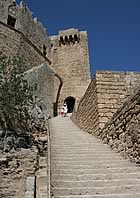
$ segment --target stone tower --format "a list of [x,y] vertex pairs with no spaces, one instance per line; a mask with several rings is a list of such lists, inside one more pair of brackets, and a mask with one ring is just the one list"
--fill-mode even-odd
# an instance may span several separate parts
[[[45,63],[47,65],[48,69],[43,66],[45,72],[36,75],[40,76],[37,81],[38,87],[40,87],[39,91],[40,95],[38,97],[43,98],[43,102],[47,105],[47,108],[54,112],[54,115],[57,115],[61,106],[63,105],[64,101],[67,102],[69,112],[72,112],[75,102],[78,102],[84,94],[90,81],[89,61],[87,31],[79,31],[76,29],[71,29],[59,31],[58,35],[54,36],[48,36],[47,32],[43,25],[39,22],[37,18],[32,18],[32,13],[22,1],[18,6],[14,0],[0,0],[0,53],[10,56],[21,56],[25,59],[27,66],[27,70],[34,68]],[[52,73],[54,79],[52,83],[54,85],[50,87],[50,81],[48,80],[50,76],[50,73]],[[46,72],[47,71],[49,76],[45,78],[44,76],[47,76]],[[49,67],[53,72],[49,72]],[[41,84],[44,83],[44,86]]]
[[[89,57],[88,50],[88,41],[87,32],[85,31],[78,31],[78,29],[66,29],[68,30],[59,31],[59,34],[55,36],[50,36],[51,48],[51,53],[50,58],[52,62],[52,67],[55,72],[62,78],[63,84],[60,94],[58,104],[58,110],[64,102],[67,102],[68,108],[68,112],[72,112],[74,105],[75,101],[77,102],[80,100],[88,86],[90,81]],[[55,87],[57,87],[57,82],[55,82]]]

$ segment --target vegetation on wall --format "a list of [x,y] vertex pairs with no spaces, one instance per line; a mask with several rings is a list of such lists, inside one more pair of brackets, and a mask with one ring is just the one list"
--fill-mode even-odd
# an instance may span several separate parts
[[26,65],[23,59],[19,57],[8,57],[4,55],[1,55],[0,58],[0,125],[4,134],[5,138],[8,131],[10,131],[12,135],[16,133],[20,136],[29,136],[30,128],[29,124],[29,120],[30,116],[28,110],[29,105],[32,103],[33,99],[33,88],[28,85],[27,81],[24,77],[24,72],[26,69]]

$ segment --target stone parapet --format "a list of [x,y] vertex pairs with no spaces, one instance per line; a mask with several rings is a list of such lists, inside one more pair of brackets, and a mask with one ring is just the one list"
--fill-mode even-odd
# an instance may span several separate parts
[[106,123],[110,120],[113,115],[119,108],[127,99],[129,97],[134,94],[135,91],[140,83],[140,72],[123,72],[101,71],[97,71],[88,88],[80,102],[78,106],[77,110],[74,114],[72,120],[79,126],[90,133],[95,133],[97,129],[102,129]]
[[86,131],[90,133],[93,133],[93,130],[97,130],[99,126],[99,117],[98,108],[97,97],[96,80],[94,77],[90,84],[88,88],[85,93],[84,97],[81,99],[76,111],[77,112],[74,112],[72,116],[72,120],[81,128]]
[[140,89],[137,93],[127,100],[125,102],[117,111],[113,116],[110,121],[106,123],[103,129],[98,131],[96,134],[103,142],[109,144],[110,147],[123,155],[123,156],[128,157],[133,161],[137,162],[135,163],[140,163],[140,146],[139,148],[140,140]]

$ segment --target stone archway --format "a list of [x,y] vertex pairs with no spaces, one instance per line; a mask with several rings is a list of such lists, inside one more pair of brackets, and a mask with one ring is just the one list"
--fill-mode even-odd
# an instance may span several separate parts
[[68,111],[68,113],[72,113],[73,111],[74,106],[75,102],[75,98],[71,96],[68,97],[63,101],[67,103]]

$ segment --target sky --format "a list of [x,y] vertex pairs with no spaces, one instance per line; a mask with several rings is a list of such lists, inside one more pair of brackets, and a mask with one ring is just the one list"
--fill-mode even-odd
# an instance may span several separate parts
[[[68,0],[23,0],[26,4],[33,13],[33,17],[37,17],[43,24],[46,27],[48,35],[57,35],[59,30],[63,30],[71,28],[76,28],[81,31],[86,30],[88,33],[88,39],[90,62],[90,67],[91,75],[92,77],[96,70],[128,71],[140,71],[140,0]],[[18,5],[19,4],[20,0],[17,0]]]

